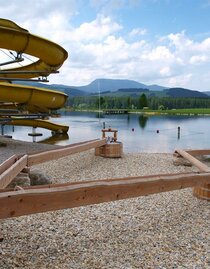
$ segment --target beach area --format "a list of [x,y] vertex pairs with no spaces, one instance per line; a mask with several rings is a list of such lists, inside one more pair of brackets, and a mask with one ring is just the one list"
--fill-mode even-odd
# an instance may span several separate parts
[[[1,220],[0,225],[1,240],[0,245],[0,269],[20,268],[35,269],[39,268],[66,269],[145,269],[180,269],[184,268],[191,269],[205,269],[210,268],[210,202],[195,198],[192,193],[192,188],[168,192],[124,200],[36,214],[14,218]],[[193,166],[174,165],[174,158],[173,153],[124,153],[122,157],[114,159],[95,156],[93,149],[56,160],[33,166],[30,170],[38,170],[52,179],[53,183],[59,183],[147,175],[177,173],[199,171]],[[0,163],[14,154],[21,154],[56,148],[60,147],[58,146],[18,141],[7,138],[1,138],[1,141],[7,145],[0,148]]]

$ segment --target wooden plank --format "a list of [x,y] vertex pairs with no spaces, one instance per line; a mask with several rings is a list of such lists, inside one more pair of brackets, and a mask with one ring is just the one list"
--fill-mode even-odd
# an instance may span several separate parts
[[190,155],[190,154],[185,151],[181,149],[178,149],[174,152],[176,152],[189,161],[199,169],[200,171],[205,172],[210,172],[210,167],[209,167],[198,160],[194,157]]
[[[65,146],[61,146],[56,149],[59,149],[70,148],[75,146],[80,145],[91,142],[95,141],[99,141],[99,139],[91,139],[93,140],[88,140],[84,141],[71,144]],[[29,152],[26,154],[31,155],[38,154],[40,153],[47,152],[51,151],[51,149],[49,150],[42,150],[34,152]]]
[[2,163],[0,165],[0,174],[1,174],[6,170],[12,165],[15,163],[18,158],[18,156],[16,155],[14,155],[12,156],[6,160]]
[[204,155],[210,155],[210,149],[201,149],[197,150],[184,150],[191,155],[195,156]]
[[187,174],[156,176],[138,177],[130,179],[118,179],[104,180],[96,182],[85,182],[62,187],[56,187],[48,189],[22,190],[11,192],[0,193],[0,219],[14,217],[48,211],[69,208],[118,200],[141,196],[191,187],[196,186],[200,186],[206,183],[210,183],[210,173],[191,173]]
[[[104,180],[99,179],[101,180],[97,180],[79,181],[69,182],[54,184],[41,185],[29,186],[23,186],[21,187],[25,190],[29,190],[36,189],[34,190],[43,189],[51,189],[56,187],[69,187],[69,186],[81,184],[86,183],[100,183]],[[141,178],[145,180],[153,178],[155,178],[169,175],[172,176],[187,175],[191,174],[191,172],[188,172],[184,173],[167,174],[149,175],[143,176],[133,177],[117,178],[105,179],[106,182],[114,182],[119,180],[120,178],[120,181],[125,181],[134,179],[139,178],[139,179]],[[16,190],[9,188],[11,189],[0,189],[0,193],[5,192],[9,192],[14,191]],[[61,181],[58,179],[56,179],[57,182]]]
[[41,163],[60,158],[73,154],[88,150],[92,148],[94,148],[102,146],[106,144],[106,139],[101,139],[103,140],[99,140],[82,144],[81,145],[71,146],[59,149],[51,150],[46,152],[36,153],[28,156],[28,166],[30,166]]
[[4,188],[20,173],[23,169],[23,168],[27,166],[27,162],[28,156],[26,155],[24,155],[14,163],[6,170],[0,175],[0,188]]
[[68,148],[80,145],[85,144],[91,142],[97,141],[101,140],[97,138],[97,139],[88,140],[84,141],[71,144],[64,146],[61,147],[63,148]]

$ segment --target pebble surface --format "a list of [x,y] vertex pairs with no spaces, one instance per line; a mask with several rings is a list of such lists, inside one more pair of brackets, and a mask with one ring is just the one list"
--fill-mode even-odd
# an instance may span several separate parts
[[[210,269],[210,203],[204,200],[199,200],[192,195],[192,188],[178,191],[174,191],[125,200],[38,214],[3,220],[0,223],[1,227],[0,234],[2,238],[0,245],[0,269],[20,268],[35,269],[39,268],[66,269],[135,269],[166,269],[170,268],[179,269],[185,268],[190,269]],[[198,171],[195,167],[173,166],[173,154],[129,153],[118,159],[107,159],[95,156],[93,149],[85,152],[35,166],[31,169],[38,169],[52,178],[55,183],[73,181],[91,180],[153,174],[161,174]],[[4,160],[5,156],[4,151],[14,154],[54,147],[45,145],[12,141],[4,148],[0,148],[0,162]],[[14,147],[15,142],[19,144]]]

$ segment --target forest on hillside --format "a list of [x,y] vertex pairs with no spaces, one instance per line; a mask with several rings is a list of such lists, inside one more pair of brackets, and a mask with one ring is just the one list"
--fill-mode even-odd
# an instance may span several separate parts
[[185,98],[163,97],[147,97],[144,93],[139,97],[121,97],[101,96],[100,98],[97,96],[91,96],[73,97],[69,99],[66,105],[71,107],[74,109],[99,109],[99,105],[101,109],[142,109],[146,107],[153,110],[162,109],[162,110],[167,109],[174,109],[197,108],[210,108],[210,98]]

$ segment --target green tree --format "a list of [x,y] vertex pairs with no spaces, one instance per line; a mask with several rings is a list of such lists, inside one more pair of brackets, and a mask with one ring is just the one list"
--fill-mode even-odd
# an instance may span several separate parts
[[148,106],[148,101],[146,95],[144,93],[140,96],[139,101],[139,108],[142,109],[143,109],[143,108]]
[[127,99],[127,108],[130,109],[131,107],[131,99],[130,95]]
[[95,102],[97,108],[98,106],[99,108],[99,104],[102,109],[105,103],[105,101],[104,97],[99,97],[101,98],[97,98]]

